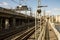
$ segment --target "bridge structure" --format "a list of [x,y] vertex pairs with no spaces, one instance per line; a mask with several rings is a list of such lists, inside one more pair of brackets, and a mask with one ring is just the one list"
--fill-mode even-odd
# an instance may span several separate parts
[[[0,40],[60,40],[60,33],[56,29],[53,22],[53,23],[49,20],[50,18],[46,17],[46,18],[44,16],[41,17],[41,19],[36,18],[37,19],[36,21],[36,29],[35,29],[35,17],[32,16],[29,16],[21,13],[15,12],[14,10],[11,10],[11,9],[5,9],[5,8],[2,8],[2,7],[0,8]],[[38,21],[38,20],[40,20]],[[42,25],[40,26],[40,25]],[[36,32],[36,34],[35,33]],[[40,22],[41,21],[41,22]],[[35,36],[36,35],[36,36]]]

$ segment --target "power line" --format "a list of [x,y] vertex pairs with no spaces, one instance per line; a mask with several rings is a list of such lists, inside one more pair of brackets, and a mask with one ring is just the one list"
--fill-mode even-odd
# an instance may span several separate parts
[[[19,2],[14,1],[16,0],[10,0],[13,2],[17,4],[21,5],[21,1],[25,1],[26,2],[28,0],[19,0]],[[26,3],[25,2],[25,4],[26,4]]]
[[20,4],[14,0],[10,0],[13,2],[17,4]]

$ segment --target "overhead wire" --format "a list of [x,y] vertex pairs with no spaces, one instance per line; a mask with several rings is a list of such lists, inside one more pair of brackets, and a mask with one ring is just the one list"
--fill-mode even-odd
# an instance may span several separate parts
[[17,4],[20,4],[14,0],[10,0],[13,2]]

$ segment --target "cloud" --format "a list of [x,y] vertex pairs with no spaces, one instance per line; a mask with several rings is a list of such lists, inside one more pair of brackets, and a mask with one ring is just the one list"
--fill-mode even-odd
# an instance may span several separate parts
[[0,7],[2,7],[10,9],[11,8],[8,4],[7,2],[0,2]]
[[8,3],[6,2],[0,2],[0,5],[8,5]]
[[54,8],[55,11],[59,11],[60,9],[60,8]]
[[50,13],[53,12],[49,10],[45,12]]
[[46,15],[51,15],[52,13],[52,11],[51,10],[47,10],[46,13]]

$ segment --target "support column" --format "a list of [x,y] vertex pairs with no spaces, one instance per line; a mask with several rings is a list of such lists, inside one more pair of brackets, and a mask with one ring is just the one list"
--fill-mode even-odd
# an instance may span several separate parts
[[25,26],[25,20],[22,19],[22,26]]
[[16,19],[15,18],[11,18],[9,19],[10,27],[10,28],[14,28],[16,23]]
[[22,18],[20,21],[20,25],[22,25]]
[[0,18],[0,29],[2,29],[2,18]]
[[[28,20],[28,30],[30,26],[29,22],[29,18]],[[32,23],[32,25],[33,25],[33,24]]]
[[19,27],[21,24],[21,20],[19,18]]
[[14,18],[12,19],[13,23],[12,21],[13,27],[15,27],[16,21],[16,19]]
[[2,30],[5,30],[5,18],[2,18]]
[[10,24],[9,23],[9,19],[5,19],[5,29],[9,29]]

